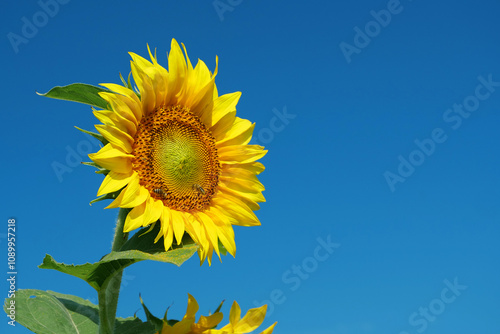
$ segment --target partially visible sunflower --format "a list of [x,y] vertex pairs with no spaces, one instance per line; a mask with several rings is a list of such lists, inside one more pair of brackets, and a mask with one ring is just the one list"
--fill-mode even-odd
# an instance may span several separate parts
[[158,64],[156,56],[148,49],[151,62],[131,52],[131,70],[138,94],[126,87],[114,84],[101,84],[112,92],[99,93],[101,97],[108,102],[109,110],[97,110],[93,112],[102,124],[95,127],[109,143],[97,152],[88,156],[98,165],[109,170],[98,191],[98,196],[119,191],[119,195],[107,208],[132,208],[125,221],[124,233],[160,221],[161,227],[155,243],[163,236],[165,250],[169,249],[175,240],[178,245],[186,231],[199,246],[198,252],[202,263],[207,258],[210,265],[214,249],[220,259],[219,241],[234,257],[236,250],[232,225],[250,226],[261,225],[253,211],[259,209],[259,202],[265,202],[262,192],[264,188],[256,177],[265,167],[257,161],[268,152],[261,146],[249,144],[255,126],[250,121],[236,117],[236,105],[242,93],[238,92],[219,96],[214,80],[217,73],[218,57],[213,75],[201,59],[193,69],[184,46],[184,55],[177,42],[173,39],[168,57],[168,70]]
[[[215,313],[207,317],[201,315],[197,323],[195,320],[199,307],[194,297],[188,294],[188,305],[186,313],[182,320],[171,326],[165,320],[161,331],[155,334],[244,334],[249,333],[257,329],[262,323],[265,317],[267,305],[262,306],[258,308],[250,309],[245,316],[241,319],[241,310],[236,300],[232,305],[229,318],[230,323],[220,329],[214,329],[221,321],[224,315],[218,309]],[[276,323],[275,323],[259,334],[272,334]]]
[[[249,333],[257,329],[262,323],[266,315],[267,305],[264,305],[258,308],[254,308],[249,310],[243,318],[241,318],[241,309],[237,302],[234,301],[230,311],[230,315],[229,317],[230,323],[220,329],[211,329],[205,332],[207,334],[244,334]],[[276,322],[275,323],[260,333],[261,334],[270,334],[273,332]]]
[[164,321],[161,332],[161,334],[198,334],[207,333],[207,330],[213,328],[219,324],[223,318],[223,314],[218,311],[207,317],[201,316],[196,324],[196,314],[199,308],[198,304],[194,297],[188,294],[188,305],[186,313],[182,320],[170,326],[167,321]]

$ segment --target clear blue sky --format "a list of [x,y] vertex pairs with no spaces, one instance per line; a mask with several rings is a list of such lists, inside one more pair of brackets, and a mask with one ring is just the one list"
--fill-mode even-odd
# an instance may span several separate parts
[[[53,86],[81,82],[94,84],[119,81],[118,73],[129,74],[129,50],[147,56],[146,44],[157,48],[160,63],[165,64],[172,37],[185,44],[192,60],[203,59],[212,70],[219,55],[218,92],[242,91],[238,114],[256,123],[256,141],[270,149],[263,161],[268,169],[261,175],[267,201],[258,213],[263,226],[251,228],[236,227],[237,255],[201,267],[195,257],[179,268],[164,263],[142,262],[127,269],[117,315],[144,317],[139,301],[139,292],[152,311],[160,316],[171,303],[170,316],[184,315],[188,292],[197,297],[202,314],[214,309],[222,299],[226,299],[225,314],[235,299],[245,310],[273,298],[265,326],[277,321],[276,334],[395,334],[416,333],[463,334],[474,333],[491,334],[500,332],[500,272],[499,265],[500,181],[498,152],[500,116],[500,4],[496,1],[362,1],[337,3],[320,1],[218,1],[232,9],[218,12],[211,1],[112,1],[97,3],[61,0],[57,10],[54,6],[44,9],[37,1],[6,2],[1,10],[2,98],[2,224],[0,230],[1,251],[6,253],[7,218],[17,218],[18,287],[59,291],[96,301],[96,292],[83,281],[57,272],[37,268],[47,252],[60,262],[80,264],[99,260],[110,248],[116,210],[103,210],[104,202],[89,207],[103,178],[91,168],[77,164],[98,147],[72,126],[92,129],[97,122],[88,106],[36,96],[35,91],[46,92]],[[0,325],[0,332],[27,333],[21,326],[9,327],[5,316]],[[54,162],[66,165],[71,171],[58,176],[53,169]],[[5,279],[0,286],[2,299],[8,294]],[[320,245],[331,242],[330,253]],[[37,23],[36,31],[27,26]]]

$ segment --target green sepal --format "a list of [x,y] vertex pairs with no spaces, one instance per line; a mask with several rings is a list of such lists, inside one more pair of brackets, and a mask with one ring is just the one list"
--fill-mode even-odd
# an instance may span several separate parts
[[131,90],[133,90],[131,83],[131,81],[132,71],[130,71],[128,76],[127,87],[128,88]]
[[160,319],[154,316],[145,305],[141,296],[139,296],[141,304],[143,307],[147,319],[150,324],[154,327],[155,331],[161,331],[161,330],[163,326],[163,321]]
[[102,174],[106,176],[110,171],[106,169],[102,168],[100,169],[99,169],[96,171],[94,172],[97,174]]
[[119,191],[115,192],[102,195],[91,201],[88,203],[91,205],[100,201],[109,199],[114,200],[118,196],[119,192]]
[[131,90],[133,90],[132,87],[130,77],[131,79],[131,76],[132,72],[129,72],[128,79],[126,82],[122,75],[123,74],[119,73],[120,77],[121,80],[124,86],[125,87]]
[[105,168],[101,167],[101,166],[94,162],[81,162],[81,164],[94,167],[98,169],[95,173],[99,174],[103,174],[107,175],[109,172],[109,170]]
[[97,133],[96,133],[82,129],[76,126],[75,127],[75,128],[82,132],[87,134],[99,140],[103,145],[107,145],[109,143],[101,134]]
[[218,245],[220,254],[224,256],[226,256],[228,252],[227,250],[220,240],[218,240]]
[[96,86],[80,83],[75,83],[65,86],[57,86],[50,89],[47,93],[43,94],[37,92],[38,95],[56,99],[64,100],[82,103],[104,109],[108,109],[108,103],[104,99],[99,96],[99,93],[104,92],[110,92],[109,90]]
[[220,312],[221,308],[222,308],[223,304],[225,301],[226,300],[223,300],[215,311],[214,313]]
[[119,74],[119,75],[122,82],[123,86],[128,88],[127,82],[126,82],[121,73],[120,71]]
[[[98,306],[89,301],[79,297],[55,292],[30,289],[23,289],[15,291],[16,297],[5,299],[4,310],[8,314],[7,306],[11,305],[11,301],[15,301],[15,321],[35,333],[42,334],[56,334],[98,333],[99,324],[99,311]],[[119,317],[115,321],[115,333],[126,334],[151,334],[155,332],[153,327],[150,323],[141,321],[138,317],[130,317],[125,319]]]

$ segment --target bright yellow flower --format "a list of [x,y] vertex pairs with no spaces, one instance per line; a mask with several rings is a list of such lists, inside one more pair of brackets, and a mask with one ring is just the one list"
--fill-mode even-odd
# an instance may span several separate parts
[[[250,309],[245,316],[241,319],[241,310],[236,300],[232,305],[229,318],[230,323],[220,329],[212,329],[220,323],[223,317],[222,313],[217,312],[207,317],[201,316],[197,324],[195,321],[196,314],[199,308],[195,299],[188,293],[188,305],[186,313],[182,320],[171,326],[165,321],[160,334],[244,334],[252,332],[261,325],[265,317],[267,305],[258,308]],[[274,328],[276,324],[275,323],[259,334],[272,334]]]
[[161,334],[198,334],[207,333],[207,330],[213,328],[219,324],[223,317],[223,313],[217,312],[207,317],[201,315],[197,324],[195,321],[195,317],[199,307],[194,297],[188,294],[188,305],[186,313],[182,320],[171,326],[164,322],[161,332]]
[[163,236],[165,249],[169,249],[175,240],[178,245],[186,231],[199,246],[198,252],[202,263],[207,256],[210,264],[214,249],[220,259],[218,241],[234,256],[236,251],[232,225],[250,226],[261,225],[253,211],[259,209],[259,202],[265,202],[262,192],[264,188],[256,177],[265,167],[257,161],[268,152],[258,145],[248,145],[252,136],[254,125],[250,121],[236,117],[236,105],[242,93],[237,92],[219,96],[214,80],[217,73],[217,61],[213,75],[201,59],[193,69],[184,47],[184,54],[176,41],[172,40],[170,53],[168,57],[168,70],[158,64],[148,47],[151,62],[133,53],[131,64],[133,78],[138,90],[139,95],[128,88],[114,84],[101,84],[111,91],[99,95],[108,102],[109,110],[98,110],[93,113],[103,123],[95,127],[109,143],[96,153],[88,155],[98,165],[109,170],[98,191],[98,196],[120,190],[119,196],[106,208],[132,208],[125,221],[124,231],[128,232],[160,221],[161,228],[155,242]]
[[[243,318],[241,318],[241,309],[235,300],[230,311],[230,318],[229,316],[230,323],[220,329],[212,329],[205,332],[205,333],[210,334],[226,334],[233,333],[242,334],[249,333],[257,329],[261,325],[264,320],[266,312],[267,306],[268,305],[264,305],[258,308],[254,308],[249,310]],[[273,331],[276,324],[275,323],[260,333],[261,334],[271,334]]]

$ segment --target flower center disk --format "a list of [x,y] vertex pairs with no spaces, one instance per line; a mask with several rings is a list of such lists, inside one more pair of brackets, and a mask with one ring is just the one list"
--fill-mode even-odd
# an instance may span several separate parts
[[172,209],[182,211],[202,211],[210,204],[210,200],[215,193],[221,169],[218,159],[214,138],[197,116],[191,113],[188,108],[180,106],[162,106],[145,116],[141,121],[134,139],[134,152],[133,169],[138,173],[141,185],[149,191],[152,197],[163,201],[165,205]]

